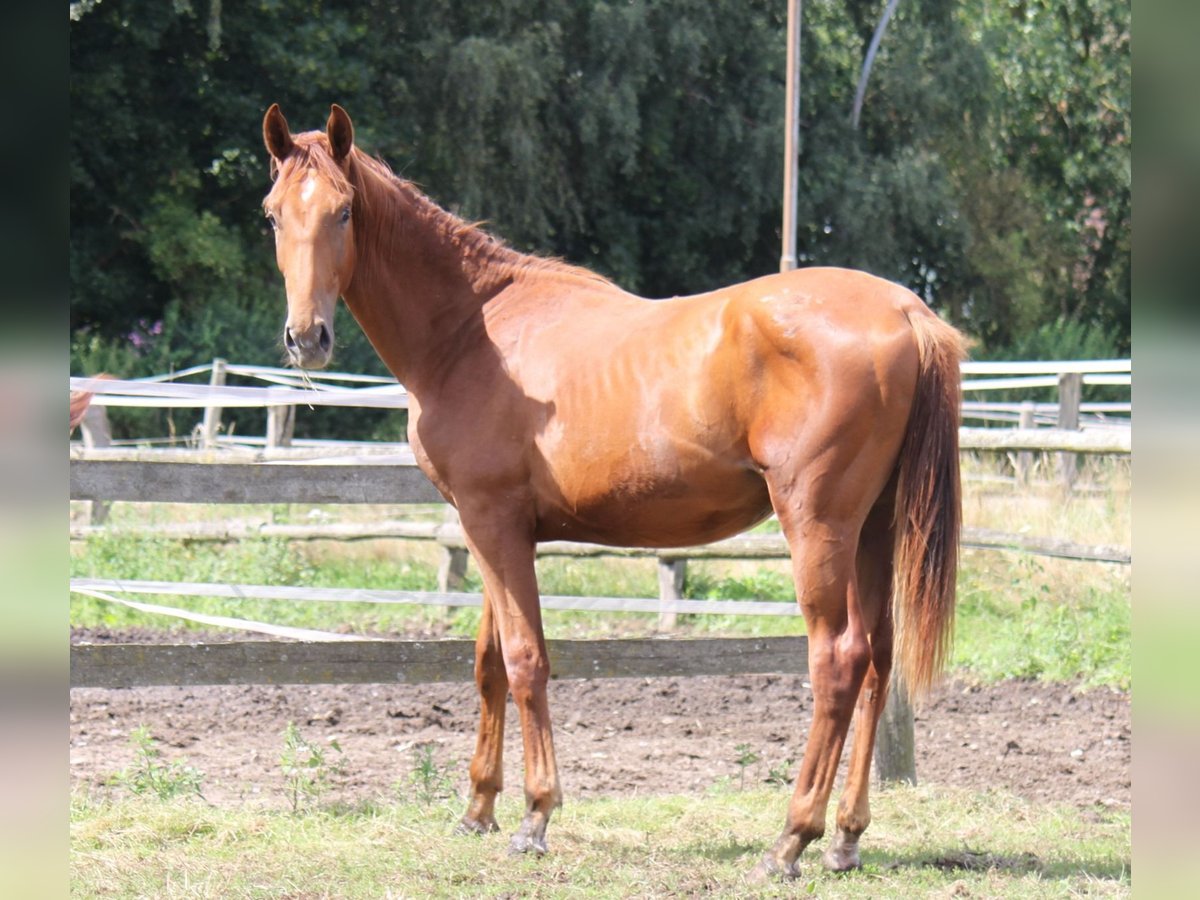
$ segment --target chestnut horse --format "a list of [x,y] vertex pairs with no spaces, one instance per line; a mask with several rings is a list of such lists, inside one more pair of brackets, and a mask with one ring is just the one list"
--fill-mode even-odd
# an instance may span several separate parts
[[894,655],[909,690],[925,691],[946,659],[953,614],[960,502],[957,437],[963,340],[908,290],[865,273],[824,267],[769,276],[697,296],[652,301],[633,296],[597,274],[561,262],[524,255],[450,214],[354,145],[352,120],[334,104],[324,132],[292,134],[277,104],[262,122],[275,183],[263,203],[287,290],[286,350],[295,366],[320,369],[331,359],[335,303],[341,296],[387,366],[410,392],[408,437],[421,468],[455,508],[485,586],[475,665],[481,713],[463,832],[495,832],[494,801],[502,786],[502,736],[509,693],[520,716],[525,760],[525,815],[511,842],[512,851],[545,853],[547,824],[561,797],[547,697],[548,664],[534,564],[538,541],[563,540],[674,548],[728,537],[775,513],[790,547],[795,584],[808,635],[814,717],[783,832],[755,871],[795,876],[800,850],[824,832],[827,807],[851,719],[855,736],[847,780],[825,864],[839,870],[859,866],[858,841],[869,821],[868,784],[877,720],[884,705]]

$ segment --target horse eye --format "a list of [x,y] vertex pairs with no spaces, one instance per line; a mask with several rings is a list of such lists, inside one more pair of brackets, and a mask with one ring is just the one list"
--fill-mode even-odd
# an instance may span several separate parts
[[350,221],[351,215],[351,208],[348,206],[343,208],[341,215],[340,221],[344,224]]

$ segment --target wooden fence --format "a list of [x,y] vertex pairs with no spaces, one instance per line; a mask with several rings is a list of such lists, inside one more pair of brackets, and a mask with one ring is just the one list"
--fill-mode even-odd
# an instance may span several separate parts
[[[468,681],[473,678],[473,641],[348,641],[330,642],[239,641],[215,644],[74,644],[71,649],[71,687],[124,687],[154,685],[407,682]],[[441,499],[413,466],[400,465],[321,465],[311,461],[240,463],[150,462],[141,453],[127,459],[88,459],[76,452],[71,461],[71,499],[101,501],[111,500],[248,503],[308,502],[369,503],[426,503]],[[753,674],[807,674],[807,642],[805,637],[666,640],[549,641],[554,678],[639,677]],[[883,780],[916,782],[912,712],[899,689],[885,713],[887,720],[876,753],[876,775]]]
[[[415,466],[410,454],[361,453],[351,458],[313,459],[314,451],[278,451],[248,454],[174,451],[130,452],[91,447],[72,450],[70,497],[75,500],[204,503],[332,503],[423,504],[441,502],[441,498]],[[75,687],[252,683],[339,683],[467,681],[473,677],[473,642],[352,641],[322,642],[239,641],[219,644],[115,645],[78,644],[71,650],[71,684]],[[807,643],[803,637],[666,640],[549,641],[552,666],[557,678],[634,677],[753,674],[804,674],[807,670]],[[758,533],[700,547],[671,550],[622,549],[558,542],[540,546],[541,554],[577,556],[652,556],[658,558],[660,626],[670,628],[677,610],[693,611],[692,602],[680,600],[686,560],[699,558],[786,559],[787,547],[778,535]],[[259,526],[252,532],[306,539],[396,537],[436,540],[448,554],[439,595],[445,603],[455,575],[461,577],[467,555],[461,531],[453,521],[441,523],[377,523],[373,525]],[[1113,453],[1130,453],[1129,433],[1021,430],[962,429],[963,449]],[[912,712],[898,689],[889,701],[876,753],[876,773],[881,779],[915,781]],[[1125,548],[1089,547],[968,528],[965,544],[1128,563]],[[226,525],[214,526],[208,535],[189,523],[188,538],[231,539],[244,535]],[[73,532],[80,538],[95,533],[95,527]]]

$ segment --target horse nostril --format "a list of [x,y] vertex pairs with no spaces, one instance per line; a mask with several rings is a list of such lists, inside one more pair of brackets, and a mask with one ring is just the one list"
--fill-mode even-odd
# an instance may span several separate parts
[[285,347],[289,352],[295,352],[297,345],[290,327],[285,327],[284,341]]
[[327,327],[323,323],[320,328],[318,343],[321,350],[327,353],[331,350],[331,336]]

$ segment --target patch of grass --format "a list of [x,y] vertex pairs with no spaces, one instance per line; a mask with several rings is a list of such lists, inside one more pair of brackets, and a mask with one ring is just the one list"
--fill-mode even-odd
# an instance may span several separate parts
[[1132,688],[1130,571],[1124,567],[1092,565],[1014,555],[967,553],[959,580],[957,619],[953,666],[985,681],[1016,677],[1050,680],[1078,680],[1089,686],[1112,686],[1127,690]]
[[[544,858],[509,858],[506,837],[453,836],[458,809],[448,804],[366,804],[350,809],[314,809],[295,814],[238,808],[230,810],[180,802],[152,803],[140,798],[97,801],[77,794],[71,808],[71,887],[73,896],[155,897],[384,896],[489,897],[493,896],[610,898],[695,896],[788,897],[808,893],[830,898],[940,896],[1035,897],[1130,896],[1129,815],[1121,812],[1089,812],[1022,801],[1000,792],[972,793],[943,788],[890,788],[873,798],[874,822],[864,838],[864,870],[842,876],[824,872],[818,861],[824,840],[806,850],[801,881],[752,886],[744,878],[779,830],[788,793],[786,789],[729,790],[698,796],[608,798],[573,802],[556,815],[550,831],[551,853]],[[509,830],[520,820],[522,799],[502,794],[497,816]]]
[[[775,601],[785,605],[789,610],[795,608],[796,600],[794,583],[788,562],[743,564],[734,566],[711,563],[690,565],[684,595],[690,599]],[[744,616],[703,614],[699,615],[680,615],[679,620],[681,628],[693,633],[709,635],[767,636],[801,635],[805,633],[804,619],[796,616]]]
[[1131,509],[1132,477],[1130,459],[1078,456],[1077,489],[1069,492],[1064,490],[1058,470],[1057,454],[1035,454],[1031,483],[1022,487],[1011,483],[1013,472],[1010,458],[1017,454],[964,454],[962,460],[963,488],[963,520],[966,524],[1005,531],[1048,536],[1089,544],[1112,544],[1129,546],[1131,537]]

